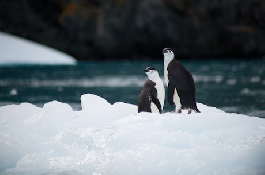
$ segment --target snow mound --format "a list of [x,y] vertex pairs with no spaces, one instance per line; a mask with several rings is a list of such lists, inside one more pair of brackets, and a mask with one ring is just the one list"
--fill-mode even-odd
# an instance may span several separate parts
[[0,32],[0,65],[3,64],[75,64],[76,62],[74,58],[66,54],[40,44],[35,43],[31,41],[23,39],[19,37],[10,35],[6,33]]
[[265,174],[265,119],[236,114],[229,114],[215,108],[198,103],[198,107],[202,113],[198,114],[181,114],[167,113],[161,114],[137,113],[137,106],[121,102],[111,104],[101,97],[90,94],[86,94],[81,97],[82,111],[73,111],[70,105],[56,101],[48,102],[41,108],[28,103],[23,103],[19,105],[11,105],[0,107],[0,174],[111,174],[140,174],[144,175],[149,174],[224,174]]

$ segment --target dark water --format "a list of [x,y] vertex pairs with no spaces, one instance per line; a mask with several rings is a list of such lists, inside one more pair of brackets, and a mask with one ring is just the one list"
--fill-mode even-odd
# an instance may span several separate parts
[[[130,103],[137,105],[138,96],[144,83],[147,78],[143,71],[146,66],[152,66],[157,68],[162,78],[163,74],[163,60],[160,61],[120,61],[98,62],[80,62],[76,65],[70,66],[40,66],[32,65],[8,66],[0,67],[0,106],[13,103],[29,102],[41,106],[45,103],[54,100],[68,103],[76,110],[80,109],[80,95],[87,93],[97,94],[112,103],[119,101]],[[191,60],[187,61],[180,61],[194,76],[197,89],[197,101],[210,106],[214,106],[229,112],[245,114],[252,116],[265,117],[265,60],[258,60],[245,61],[233,60],[211,60],[195,61]],[[165,101],[165,111],[169,111],[174,109]]]

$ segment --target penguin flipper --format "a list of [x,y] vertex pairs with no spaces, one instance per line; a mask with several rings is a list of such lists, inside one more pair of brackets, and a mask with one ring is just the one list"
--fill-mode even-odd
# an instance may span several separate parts
[[169,81],[168,86],[168,101],[171,106],[173,106],[174,103],[173,100],[174,95],[175,85]]
[[152,101],[157,107],[159,111],[159,113],[162,113],[162,110],[160,102],[158,98],[157,97],[157,93],[155,89],[151,90],[153,91],[151,94]]

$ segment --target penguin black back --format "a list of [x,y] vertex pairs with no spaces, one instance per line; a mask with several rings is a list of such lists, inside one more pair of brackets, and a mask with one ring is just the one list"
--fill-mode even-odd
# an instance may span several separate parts
[[[152,96],[156,96],[157,94],[156,89],[154,87],[156,84],[150,80],[147,80],[145,83],[143,88],[139,96],[138,103],[138,113],[141,112],[152,112],[151,110]],[[161,109],[161,107],[158,103],[157,106],[160,106],[160,111]],[[151,94],[153,93],[154,95]],[[156,101],[155,99],[154,101]]]
[[168,78],[169,76],[169,80],[168,99],[173,101],[173,93],[176,87],[176,89],[180,98],[180,102],[182,106],[183,109],[188,109],[188,108],[197,110],[195,96],[196,91],[195,86],[194,80],[191,74],[181,63],[174,59],[169,63],[168,67],[169,73]]

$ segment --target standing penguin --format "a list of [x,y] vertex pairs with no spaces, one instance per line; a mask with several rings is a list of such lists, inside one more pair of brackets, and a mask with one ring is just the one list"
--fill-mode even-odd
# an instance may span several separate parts
[[148,80],[145,82],[144,87],[143,87],[139,96],[138,103],[138,112],[143,112],[143,111],[147,112],[158,113],[162,113],[164,104],[165,92],[163,83],[159,76],[159,74],[157,70],[155,68],[151,67],[147,67],[144,71],[148,77]]
[[164,75],[165,81],[168,87],[168,101],[170,105],[171,105],[175,104],[177,113],[182,113],[181,109],[189,110],[188,111],[189,115],[193,109],[196,113],[200,113],[200,112],[197,107],[195,98],[195,94],[196,92],[194,80],[191,74],[181,63],[176,60],[173,52],[171,48],[165,48],[163,49],[164,61]]

